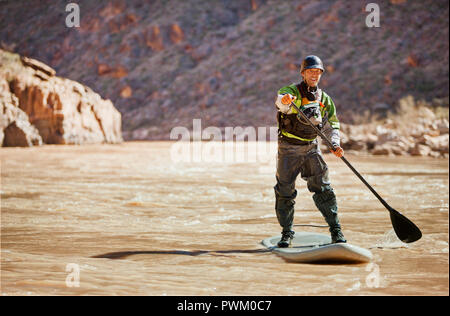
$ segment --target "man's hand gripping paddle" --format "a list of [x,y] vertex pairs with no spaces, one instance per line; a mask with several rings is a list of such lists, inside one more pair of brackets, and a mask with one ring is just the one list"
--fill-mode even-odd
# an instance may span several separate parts
[[[347,160],[344,156],[341,156],[342,161],[350,168],[357,177],[361,180],[386,208],[390,213],[390,218],[395,232],[398,237],[402,242],[407,243],[411,243],[419,240],[422,236],[420,229],[410,220],[387,204],[381,197],[369,184],[361,175]],[[309,119],[292,101],[291,105],[297,110],[299,114],[317,133],[324,141],[327,146],[335,153],[336,149],[331,142]]]

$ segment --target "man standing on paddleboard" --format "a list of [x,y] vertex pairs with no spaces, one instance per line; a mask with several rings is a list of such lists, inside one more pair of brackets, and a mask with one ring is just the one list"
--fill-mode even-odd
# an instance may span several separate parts
[[303,80],[299,83],[295,83],[280,89],[275,103],[278,110],[277,116],[278,128],[278,149],[275,193],[276,201],[275,207],[278,220],[282,228],[282,237],[277,246],[282,247],[289,247],[294,236],[293,225],[295,200],[297,193],[294,182],[299,174],[307,183],[308,190],[313,193],[313,200],[328,224],[333,243],[346,242],[339,223],[336,196],[330,183],[328,175],[328,169],[318,145],[317,134],[311,126],[298,115],[298,111],[291,105],[292,101],[310,120],[315,125],[330,139],[336,149],[333,153],[338,157],[342,157],[344,152],[340,145],[339,124],[334,103],[330,97],[317,86],[324,71],[323,63],[318,56],[310,55],[302,61],[300,71]]

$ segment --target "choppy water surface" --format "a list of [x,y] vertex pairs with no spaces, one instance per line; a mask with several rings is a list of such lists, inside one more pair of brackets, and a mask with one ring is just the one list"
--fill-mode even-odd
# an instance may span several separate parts
[[[338,199],[344,232],[350,243],[370,249],[376,258],[369,264],[346,265],[286,263],[279,257],[265,250],[259,241],[280,232],[275,215],[273,190],[275,166],[273,159],[234,163],[230,162],[174,162],[170,154],[171,142],[142,142],[97,146],[48,146],[32,148],[1,148],[1,294],[6,295],[123,295],[127,294],[154,295],[448,295],[448,161],[405,157],[364,157],[347,155],[348,159],[365,177],[388,203],[411,219],[421,228],[424,235],[420,241],[407,245],[400,242],[393,234],[388,212],[340,160],[330,155],[324,156],[330,167],[331,177]],[[295,224],[325,224],[303,182],[299,178]],[[327,228],[309,227],[295,227],[299,230],[327,233]]]

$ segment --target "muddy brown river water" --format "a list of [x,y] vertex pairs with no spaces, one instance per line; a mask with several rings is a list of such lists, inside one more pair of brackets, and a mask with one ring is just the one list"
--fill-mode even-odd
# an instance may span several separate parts
[[[389,204],[415,222],[423,231],[423,239],[411,244],[403,244],[395,237],[387,211],[372,194],[340,160],[328,154],[324,156],[329,165],[331,179],[337,195],[342,226],[349,242],[371,250],[375,259],[369,264],[304,264],[288,263],[260,245],[261,239],[280,233],[274,210],[275,160],[203,161],[177,162],[172,152],[174,142],[129,142],[118,145],[52,146],[25,148],[1,148],[1,295],[449,295],[448,232],[449,217],[448,160],[428,158],[345,156]],[[295,224],[325,224],[303,181],[298,179]],[[295,230],[328,233],[326,228],[297,226]]]

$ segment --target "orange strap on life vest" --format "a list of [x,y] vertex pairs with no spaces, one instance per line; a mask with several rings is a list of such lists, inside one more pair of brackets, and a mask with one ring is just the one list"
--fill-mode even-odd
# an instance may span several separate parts
[[[305,97],[303,97],[302,100],[302,105],[307,104],[313,102],[317,102],[315,101],[310,101]],[[325,105],[320,101],[319,100],[319,104],[321,108],[325,108]]]

